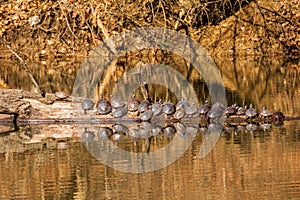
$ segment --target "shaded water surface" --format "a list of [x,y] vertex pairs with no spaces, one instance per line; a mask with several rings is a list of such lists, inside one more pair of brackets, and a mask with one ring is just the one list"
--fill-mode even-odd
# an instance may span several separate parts
[[[290,121],[279,127],[272,125],[271,129],[264,130],[260,128],[253,132],[245,131],[223,132],[213,150],[204,158],[199,159],[199,152],[204,141],[207,136],[199,131],[193,135],[193,141],[183,155],[178,155],[179,159],[164,168],[145,173],[127,173],[114,169],[120,166],[133,164],[131,159],[116,160],[109,166],[104,165],[95,158],[91,154],[81,140],[82,134],[76,125],[49,126],[41,125],[21,127],[18,131],[0,135],[0,199],[300,199],[300,121]],[[228,105],[236,102],[240,105],[252,103],[260,110],[265,104],[272,112],[280,108],[287,116],[300,116],[300,103],[296,100],[300,99],[299,78],[299,69],[278,59],[256,61],[216,61],[222,75],[227,94]],[[162,133],[148,138],[133,140],[127,135],[121,140],[112,144],[128,151],[145,153],[146,159],[148,154],[164,147],[177,137],[179,139],[178,150],[187,138],[177,133],[170,136]],[[198,95],[199,101],[202,102],[209,96],[200,75],[194,73],[193,68],[185,67],[181,72],[193,86]],[[55,70],[58,75],[53,82],[52,75],[47,76],[47,70],[42,71],[48,79],[52,80],[54,87],[71,93],[72,75],[76,70],[70,69],[70,76],[60,75],[60,70]],[[4,68],[1,72],[2,87],[29,89],[31,86],[19,85],[21,78],[15,73],[14,84],[9,77],[9,68]],[[150,91],[155,99],[172,100],[178,99],[174,94],[161,86],[150,85]],[[95,144],[104,146],[109,142],[95,137]],[[170,153],[175,155],[180,153],[174,149],[161,157],[167,159]],[[124,72],[117,68],[118,72],[110,76],[117,78]],[[115,83],[109,83],[106,88],[113,87]],[[109,153],[104,151],[98,151],[101,155]],[[46,90],[51,92],[51,88],[47,88],[44,82]],[[10,129],[9,126],[0,129]],[[49,133],[49,137],[44,136]]]

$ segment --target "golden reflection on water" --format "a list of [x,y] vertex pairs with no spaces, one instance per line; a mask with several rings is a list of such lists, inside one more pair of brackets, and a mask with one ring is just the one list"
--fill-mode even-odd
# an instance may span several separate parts
[[[261,131],[250,133],[222,134],[217,144],[209,154],[203,159],[198,158],[201,145],[205,136],[198,133],[189,149],[176,161],[170,165],[160,170],[142,174],[134,174],[121,172],[104,165],[95,159],[78,139],[72,140],[49,139],[46,143],[23,144],[21,135],[16,131],[0,138],[0,199],[13,199],[18,198],[27,199],[171,199],[297,199],[300,195],[300,125],[298,121],[291,121],[280,127],[273,127],[265,132]],[[215,60],[221,72],[229,104],[236,102],[240,105],[247,105],[251,102],[259,109],[265,105],[272,111],[280,108],[286,115],[299,116],[300,112],[299,64],[295,66],[278,58],[269,59],[235,60]],[[47,61],[46,65],[36,64],[31,64],[33,73],[42,88],[48,92],[65,91],[71,94],[73,83],[80,61],[62,62],[51,63]],[[31,83],[24,72],[20,69],[19,63],[9,60],[0,66],[0,88],[19,88],[27,90],[31,90]],[[198,95],[199,101],[203,102],[207,97],[207,89],[199,74],[191,67],[181,60],[166,58],[165,62],[181,72],[194,87]],[[177,101],[172,92],[163,87],[155,85],[150,85],[150,91],[154,99],[159,99]],[[127,69],[108,73],[108,79],[113,81],[107,83],[104,88],[108,94],[122,75]],[[159,143],[152,143],[152,149],[162,146],[170,140],[164,139]],[[29,134],[43,134],[39,129],[33,126]],[[146,143],[139,143],[140,151],[144,151]],[[126,140],[123,144],[126,148],[130,141]],[[64,129],[71,132],[71,126]]]
[[152,172],[141,174],[124,173],[113,169],[100,163],[88,152],[80,141],[63,141],[57,142],[49,140],[47,144],[34,146],[32,143],[24,152],[4,152],[0,154],[0,180],[1,184],[0,195],[1,199],[21,198],[26,199],[120,199],[242,199],[295,199],[300,196],[300,127],[298,122],[287,122],[284,127],[274,128],[264,132],[229,134],[223,134],[214,149],[203,159],[197,158],[204,136],[198,133],[192,145],[178,160],[163,169]]

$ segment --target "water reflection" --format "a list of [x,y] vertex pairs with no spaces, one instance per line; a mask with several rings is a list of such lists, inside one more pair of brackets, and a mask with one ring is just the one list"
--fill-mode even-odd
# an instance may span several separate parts
[[[145,123],[132,125],[122,124],[83,126],[79,128],[72,125],[41,125],[13,127],[1,126],[0,143],[0,199],[128,199],[276,199],[297,199],[300,195],[300,125],[298,121],[287,121],[283,124],[241,124],[222,126],[218,124],[201,124],[198,128],[187,123],[179,122],[175,124],[156,125]],[[299,72],[296,68],[280,59],[265,59],[249,60],[216,60],[226,87],[229,106],[233,104],[247,105],[252,101],[257,109],[266,106],[271,110],[281,109],[288,116],[300,116]],[[174,139],[178,140],[177,147],[169,151],[176,154],[186,140],[193,140],[187,150],[172,163],[164,168],[141,174],[125,173],[103,164],[92,153],[105,155],[109,149],[112,154],[116,147],[130,152],[145,153],[138,161],[141,170],[147,170],[145,161],[150,152],[154,152],[167,146]],[[33,73],[47,92],[65,91],[71,93],[75,72],[79,65],[56,63],[52,65],[50,61],[47,65],[34,67]],[[21,88],[30,91],[31,83],[15,64],[9,66],[10,61],[1,66],[0,75],[1,88]],[[163,57],[164,62],[173,66],[193,84],[199,100],[203,103],[207,98],[207,90],[201,78],[192,67],[181,60]],[[154,100],[159,99],[177,101],[171,91],[157,85],[148,85]],[[116,81],[107,83],[106,80],[117,80],[129,69],[125,68],[111,74],[107,79],[102,81],[107,91],[103,93],[107,98]],[[213,142],[217,139],[217,143],[209,154],[202,159],[198,159],[206,143]],[[121,157],[110,165],[122,167],[133,159],[129,157]],[[220,134],[211,133],[208,128],[222,130]],[[161,153],[161,158],[167,160],[169,153]],[[69,65],[68,75],[64,75],[65,65]],[[143,95],[137,91],[138,98]],[[87,151],[88,146],[93,151]]]
[[[115,170],[97,161],[76,137],[52,139],[47,139],[43,141],[19,146],[19,150],[13,149],[14,145],[10,145],[8,149],[1,150],[0,159],[1,166],[0,179],[2,186],[0,193],[1,198],[5,199],[17,197],[23,198],[70,199],[103,199],[107,198],[118,199],[150,198],[151,199],[164,197],[170,199],[181,197],[192,199],[207,198],[211,197],[235,199],[235,197],[260,199],[272,196],[276,199],[280,199],[287,195],[291,198],[296,198],[300,195],[299,191],[300,181],[299,173],[300,139],[299,124],[292,122],[288,122],[283,126],[279,128],[273,126],[265,132],[260,125],[252,134],[248,132],[223,133],[219,141],[211,153],[203,159],[198,159],[198,155],[206,136],[197,132],[192,144],[180,158],[167,167],[157,171],[143,174],[130,174]],[[149,145],[151,151],[164,146],[170,142],[170,137],[162,131],[157,135],[152,137],[150,143],[147,138],[132,141],[127,139],[127,135],[115,144],[125,149],[140,152],[146,151]],[[96,126],[94,132],[89,126],[88,129],[83,128],[82,138],[90,145],[100,144],[107,148],[107,138],[97,139],[100,128]],[[1,149],[8,141],[12,144],[18,136],[10,134],[10,140],[6,137],[1,137]],[[125,159],[113,164],[123,166]],[[209,186],[204,190],[199,190],[200,186]],[[108,135],[115,129],[109,128]],[[173,127],[183,126],[187,127],[184,123]],[[69,129],[67,125],[64,129]]]

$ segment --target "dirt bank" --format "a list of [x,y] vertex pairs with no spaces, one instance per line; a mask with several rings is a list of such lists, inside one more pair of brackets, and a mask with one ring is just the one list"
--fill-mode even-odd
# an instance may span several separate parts
[[161,0],[143,1],[129,1],[125,3],[117,0],[111,1],[62,0],[58,1],[18,0],[9,0],[0,2],[0,17],[1,57],[6,57],[11,54],[6,50],[4,44],[9,44],[12,48],[21,53],[22,57],[37,58],[60,57],[69,56],[73,57],[86,55],[89,50],[98,45],[107,37],[126,30],[141,27],[163,27],[183,32],[200,42],[212,55],[272,55],[276,54],[285,55],[299,55],[300,45],[300,4],[298,0],[286,1],[246,1],[242,0],[206,1],[196,2],[191,0],[179,1],[165,1]]

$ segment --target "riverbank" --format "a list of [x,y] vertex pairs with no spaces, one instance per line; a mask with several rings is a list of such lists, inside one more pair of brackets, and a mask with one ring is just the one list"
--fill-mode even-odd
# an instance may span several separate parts
[[0,23],[1,51],[0,57],[10,57],[10,52],[4,47],[7,43],[24,57],[34,59],[45,59],[50,58],[73,57],[87,55],[88,52],[107,38],[123,31],[141,27],[162,27],[182,32],[189,35],[203,46],[214,56],[224,56],[273,55],[298,56],[300,49],[300,13],[299,8],[300,4],[298,0],[269,2],[257,1],[224,1],[217,3],[198,3],[191,1],[184,1],[180,3],[173,1],[166,2],[160,1],[138,1],[125,3],[117,1],[107,2],[86,1],[82,0],[46,1],[41,2],[36,0],[16,1],[11,0],[1,3],[0,12],[2,19]]

